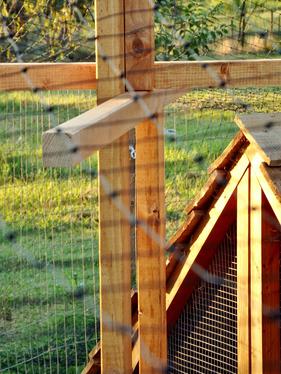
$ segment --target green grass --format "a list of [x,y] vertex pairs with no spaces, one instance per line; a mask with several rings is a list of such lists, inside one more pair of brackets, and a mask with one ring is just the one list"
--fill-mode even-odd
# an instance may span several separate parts
[[[57,92],[43,94],[43,100],[54,107],[52,116],[44,112],[37,96],[27,93],[1,94],[0,99],[0,212],[4,222],[0,229],[0,372],[10,366],[10,373],[76,373],[85,365],[87,351],[92,348],[99,337],[98,254],[98,204],[97,159],[96,155],[75,168],[47,170],[42,168],[41,135],[43,131],[74,116],[95,105],[95,94],[78,92]],[[171,235],[185,218],[183,209],[187,203],[203,185],[207,178],[206,169],[222,151],[237,130],[233,122],[235,112],[245,110],[238,100],[249,102],[252,106],[248,111],[281,111],[280,89],[268,89],[194,91],[167,108],[166,127],[176,129],[176,141],[167,140],[165,148],[166,176],[167,238]]]

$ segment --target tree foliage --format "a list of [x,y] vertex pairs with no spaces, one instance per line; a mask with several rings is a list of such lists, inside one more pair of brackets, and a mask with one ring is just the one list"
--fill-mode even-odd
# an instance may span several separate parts
[[93,12],[94,4],[93,0],[76,0],[75,2],[66,0],[0,0],[0,14],[6,25],[6,33],[0,23],[1,36],[3,41],[0,46],[0,57],[1,61],[11,61],[15,59],[14,53],[13,49],[9,47],[9,43],[4,37],[8,30],[9,36],[15,41],[19,48],[24,59],[35,61],[40,61],[45,60],[52,61],[71,60],[83,58],[83,50],[87,45],[88,33],[78,16],[77,11],[81,13],[82,17],[85,17],[94,30],[94,24],[90,13]]
[[[5,24],[9,34],[17,45],[24,61],[94,61],[95,56],[93,36],[95,27],[94,20],[94,0],[0,0],[0,16]],[[253,17],[265,12],[280,11],[280,0],[270,0],[265,4],[264,0],[235,0],[231,1],[215,0],[155,0],[156,8],[155,26],[156,36],[156,59],[161,60],[174,60],[195,59],[199,55],[208,53],[215,43],[229,35],[228,31],[232,30],[232,37],[237,37],[238,41],[243,45],[245,41],[245,34],[253,29],[252,24],[253,18],[258,22],[258,18]],[[17,61],[14,51],[6,37],[6,33],[0,19],[0,62]],[[87,28],[77,14],[76,8],[87,22]]]
[[[218,39],[223,37],[228,31],[226,24],[218,22],[218,16],[223,12],[223,4],[220,2],[214,6],[208,7],[204,0],[190,0],[186,1],[182,0],[157,0],[158,10],[156,14],[156,44],[157,58],[160,60],[172,60],[195,59],[197,55],[208,52],[210,44],[214,43]],[[169,20],[168,24],[162,19]]]

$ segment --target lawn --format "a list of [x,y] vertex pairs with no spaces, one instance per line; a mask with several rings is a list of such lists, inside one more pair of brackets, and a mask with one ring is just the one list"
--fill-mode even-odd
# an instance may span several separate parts
[[[95,93],[82,91],[43,93],[40,98],[30,93],[6,93],[0,95],[0,213],[2,217],[0,235],[0,372],[11,373],[77,373],[86,362],[87,354],[99,338],[98,215],[97,157],[96,154],[76,168],[47,170],[42,167],[41,136],[43,131],[95,106]],[[251,104],[247,111],[280,111],[281,97],[279,89],[262,89],[195,91],[186,95],[166,109],[166,128],[176,130],[176,139],[166,139],[165,153],[166,167],[166,192],[167,238],[173,233],[184,219],[184,208],[187,203],[202,186],[207,177],[206,168],[223,150],[237,130],[233,120],[236,111],[245,111],[242,101]],[[53,108],[52,113],[45,113],[42,102]]]

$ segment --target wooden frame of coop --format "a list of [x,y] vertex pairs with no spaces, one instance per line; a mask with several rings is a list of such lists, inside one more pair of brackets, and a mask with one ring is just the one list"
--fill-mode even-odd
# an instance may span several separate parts
[[[281,84],[281,60],[216,61],[212,62],[154,62],[153,8],[150,2],[139,0],[96,0],[96,41],[97,63],[51,64],[0,64],[1,75],[0,90],[25,90],[29,88],[24,78],[19,73],[14,81],[8,77],[26,67],[35,86],[39,89],[97,89],[98,107],[59,126],[60,131],[53,129],[43,135],[43,154],[45,165],[51,167],[76,165],[97,150],[99,151],[99,170],[106,178],[111,189],[105,190],[102,182],[100,188],[100,247],[101,343],[91,352],[89,362],[83,373],[130,373],[137,371],[141,373],[161,373],[167,365],[167,338],[176,324],[192,292],[199,287],[197,264],[206,269],[218,250],[220,242],[233,222],[237,222],[237,368],[239,373],[280,373],[280,279],[281,163],[279,138],[280,116],[270,117],[259,115],[236,119],[242,130],[210,169],[210,179],[204,189],[187,209],[187,220],[170,241],[168,247],[172,254],[165,266],[164,243],[154,241],[141,226],[137,228],[137,244],[138,292],[131,295],[131,252],[130,245],[131,225],[117,207],[120,198],[124,207],[130,210],[130,196],[127,189],[130,184],[129,131],[136,127],[136,196],[137,218],[161,237],[165,238],[164,187],[164,151],[163,136],[156,130],[153,121],[145,116],[136,99],[126,92],[123,81],[126,77],[153,114],[158,113],[158,125],[163,126],[162,115],[164,106],[192,88],[207,88],[219,86],[208,73],[210,68],[228,87],[277,86]],[[115,70],[110,69],[107,56],[114,62]],[[132,326],[132,330],[122,330],[119,326]],[[148,168],[147,165],[161,165],[156,168]]]

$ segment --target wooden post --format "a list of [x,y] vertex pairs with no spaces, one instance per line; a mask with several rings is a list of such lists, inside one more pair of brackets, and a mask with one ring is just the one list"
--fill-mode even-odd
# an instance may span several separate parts
[[153,73],[154,63],[154,11],[150,3],[150,0],[125,0],[125,26],[126,38],[125,42],[126,52],[126,77],[134,89],[135,90],[152,90],[154,86],[154,77]]
[[[127,134],[99,153],[99,170],[100,174],[99,193],[100,200],[99,225],[100,281],[101,348],[101,373],[127,374],[132,372],[131,341],[130,331],[131,325],[131,305],[130,292],[131,288],[130,247],[130,224],[115,204],[116,198],[125,210],[130,211],[130,204],[129,187],[130,183],[129,139]],[[125,91],[123,83],[119,76],[124,70],[124,11],[123,0],[96,0],[96,25],[97,45],[96,49],[97,59],[97,94],[98,104]],[[106,192],[104,187],[111,189],[111,196]],[[111,64],[114,64],[115,71],[112,70]],[[109,34],[113,37],[102,37]],[[109,61],[107,56],[111,56]]]
[[[280,373],[280,340],[279,317],[280,300],[279,291],[279,250],[280,242],[274,240],[274,218],[269,212],[268,205],[257,178],[252,173],[251,178],[251,217],[250,221],[251,229],[251,320],[251,363],[252,373]],[[278,318],[274,319],[274,312],[278,312]]]
[[251,186],[250,217],[250,226],[251,248],[251,254],[250,258],[251,268],[251,365],[252,373],[263,373],[263,363],[262,330],[262,243],[262,190],[256,177],[251,172]]
[[[166,367],[167,353],[166,320],[166,310],[165,297],[166,293],[165,280],[165,264],[164,247],[161,243],[165,238],[164,174],[164,157],[163,136],[160,136],[154,123],[148,122],[137,127],[136,134],[137,143],[136,174],[137,218],[146,225],[146,230],[140,224],[137,228],[137,263],[138,279],[139,313],[140,359],[139,363],[140,373],[163,373]],[[157,125],[162,127],[162,121]]]
[[280,373],[280,316],[280,283],[279,279],[280,275],[280,226],[276,219],[264,194],[262,194],[262,204],[263,208],[262,221],[262,291],[263,313],[262,327],[263,341],[263,373],[268,374],[276,374]]
[[[165,371],[167,360],[166,313],[165,296],[165,259],[163,242],[165,238],[164,184],[164,141],[163,116],[158,113],[157,124],[149,120],[138,126],[136,130],[136,190],[137,220],[141,222],[137,228],[137,257],[138,291],[140,356],[139,361],[139,370],[141,374],[158,373]],[[154,62],[154,11],[150,1],[134,0],[125,0],[126,66],[126,76],[134,90],[152,90],[154,85],[154,78],[153,74]]]
[[249,327],[250,319],[250,299],[249,295],[250,289],[250,274],[249,270],[250,242],[250,234],[249,236],[250,222],[249,206],[250,200],[250,169],[247,169],[237,188],[237,318],[238,340],[238,374],[246,374],[250,373],[250,331]]

